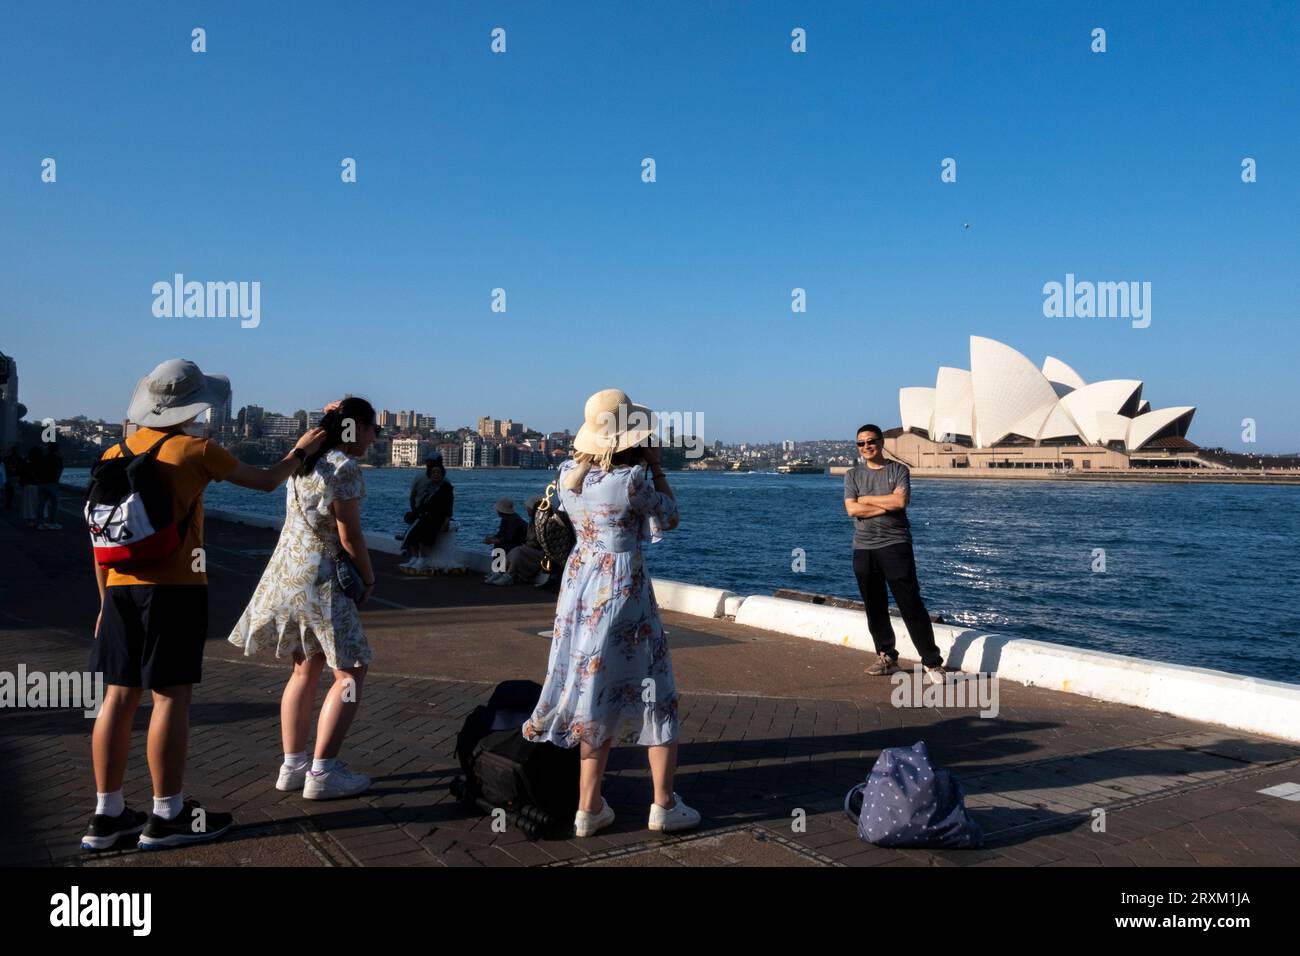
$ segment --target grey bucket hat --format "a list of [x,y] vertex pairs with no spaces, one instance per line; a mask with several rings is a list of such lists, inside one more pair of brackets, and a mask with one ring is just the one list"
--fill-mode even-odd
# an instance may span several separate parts
[[195,363],[189,360],[171,359],[160,364],[137,384],[127,414],[129,420],[143,427],[168,427],[184,423],[210,408],[223,403],[231,393],[230,381],[226,376],[204,374]]

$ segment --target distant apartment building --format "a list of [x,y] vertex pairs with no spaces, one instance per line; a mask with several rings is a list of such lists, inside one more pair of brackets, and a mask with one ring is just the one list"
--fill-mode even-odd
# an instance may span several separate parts
[[391,430],[397,426],[397,416],[392,412],[386,409],[377,412],[377,424],[382,428],[386,430]]
[[262,415],[262,436],[266,438],[297,438],[302,432],[302,424],[298,418],[272,413]]
[[313,411],[308,411],[306,419],[306,427],[309,429],[318,427],[323,418],[324,414],[323,412]]
[[493,467],[499,465],[499,448],[496,444],[490,443],[484,443],[477,448],[477,461],[476,463],[478,467]]
[[437,449],[442,456],[444,467],[448,468],[457,467],[461,467],[463,448],[462,444],[458,442],[443,442],[438,445]]
[[521,463],[521,451],[529,456],[529,460],[531,460],[531,452],[526,448],[513,444],[504,444],[499,447],[498,464],[504,467],[519,467]]
[[477,424],[477,434],[484,438],[496,436],[500,422],[488,416],[479,418]]
[[479,449],[484,447],[481,437],[477,435],[472,434],[467,436],[462,444],[462,448],[461,467],[469,468],[478,467]]
[[400,437],[392,439],[390,449],[390,462],[393,467],[417,467],[421,465],[429,447],[426,441],[417,437]]
[[415,427],[419,430],[424,431],[432,431],[436,429],[436,416],[422,414],[417,416],[417,423]]
[[224,427],[231,424],[234,420],[233,409],[233,393],[228,393],[224,401],[219,405],[213,406],[208,412],[208,425],[210,434],[216,434]]
[[263,420],[265,416],[265,411],[263,407],[254,405],[247,405],[241,409],[238,420],[242,425],[242,434],[244,438],[253,439],[260,435]]

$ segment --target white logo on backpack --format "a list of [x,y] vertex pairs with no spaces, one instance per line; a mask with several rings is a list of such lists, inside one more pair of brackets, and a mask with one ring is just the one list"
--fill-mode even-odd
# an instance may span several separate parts
[[152,535],[156,531],[150,522],[141,497],[133,493],[116,505],[104,504],[86,506],[86,517],[90,530],[93,547],[97,549],[119,547]]

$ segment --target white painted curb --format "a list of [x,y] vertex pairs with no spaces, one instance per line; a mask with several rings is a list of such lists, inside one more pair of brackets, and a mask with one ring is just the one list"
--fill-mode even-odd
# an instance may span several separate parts
[[738,598],[735,593],[727,590],[700,586],[664,579],[654,578],[652,582],[655,599],[660,609],[710,618],[722,617],[725,613],[724,607],[726,600]]
[[[1300,742],[1300,686],[1196,667],[1143,660],[1110,653],[979,632],[950,625],[935,624],[935,638],[948,663],[967,672],[997,673],[999,678],[1179,716],[1244,731]],[[875,653],[863,612],[764,596],[747,597],[736,615],[737,623]],[[901,619],[890,616],[900,656],[913,660],[921,659]]]

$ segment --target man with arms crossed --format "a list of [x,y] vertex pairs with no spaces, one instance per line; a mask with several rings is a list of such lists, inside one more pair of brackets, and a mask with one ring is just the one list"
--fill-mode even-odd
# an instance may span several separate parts
[[870,423],[859,428],[856,442],[861,459],[844,476],[845,511],[854,519],[853,566],[868,618],[868,624],[878,658],[865,672],[871,676],[886,676],[898,671],[894,632],[889,613],[886,586],[890,589],[915,647],[921,654],[927,678],[938,685],[945,681],[942,655],[935,643],[932,624],[920,594],[906,508],[910,500],[910,471],[904,464],[884,458],[882,433],[879,427]]

